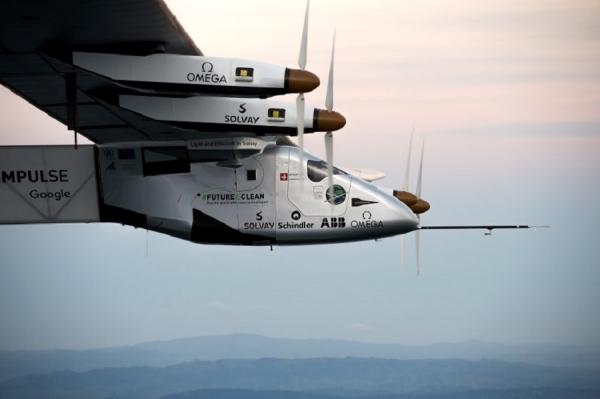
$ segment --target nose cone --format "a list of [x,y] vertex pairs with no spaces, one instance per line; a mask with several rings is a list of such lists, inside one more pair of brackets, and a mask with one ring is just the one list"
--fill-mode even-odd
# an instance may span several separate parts
[[404,203],[399,203],[396,209],[397,216],[396,223],[399,232],[404,233],[416,230],[419,226],[420,221],[416,215],[407,208]]
[[392,194],[392,190],[378,187],[374,185],[359,179],[352,179],[351,193],[352,199],[352,207],[348,208],[346,218],[351,229],[366,238],[372,238],[376,237],[383,238],[408,233],[419,228],[419,221],[417,217],[406,204],[400,201]]
[[335,131],[340,129],[346,125],[346,119],[338,112],[319,109],[315,109],[315,111],[313,123],[315,131]]
[[[392,192],[382,192],[382,195],[380,196],[381,204],[389,210],[388,219],[388,224],[393,232],[393,235],[400,234],[404,234],[418,229],[420,222],[417,215],[413,212],[409,206],[398,198],[398,191],[392,190]],[[408,195],[406,199],[412,199]]]
[[292,93],[303,93],[312,91],[320,85],[320,81],[318,77],[314,74],[308,71],[304,70],[286,68],[285,81],[285,87]]
[[390,201],[386,201],[382,205],[386,206],[387,211],[382,219],[384,222],[386,232],[385,233],[386,236],[394,236],[400,234],[406,234],[419,228],[419,220],[415,214],[403,203],[395,199],[390,198]]

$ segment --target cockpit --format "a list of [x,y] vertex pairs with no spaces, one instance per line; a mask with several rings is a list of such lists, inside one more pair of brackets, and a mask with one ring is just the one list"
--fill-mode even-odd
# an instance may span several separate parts
[[[322,160],[307,160],[307,173],[309,180],[316,183],[320,182],[328,176],[328,172],[327,165],[326,161]],[[347,175],[349,174],[333,166],[333,175]]]

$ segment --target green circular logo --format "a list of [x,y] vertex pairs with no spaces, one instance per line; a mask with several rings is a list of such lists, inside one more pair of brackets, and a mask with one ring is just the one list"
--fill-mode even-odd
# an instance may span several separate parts
[[344,188],[342,186],[338,185],[334,185],[331,187],[329,187],[326,193],[326,199],[329,203],[334,205],[338,205],[344,202],[346,198],[346,192]]

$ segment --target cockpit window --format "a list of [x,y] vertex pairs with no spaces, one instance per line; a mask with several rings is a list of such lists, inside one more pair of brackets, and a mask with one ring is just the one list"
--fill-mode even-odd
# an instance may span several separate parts
[[190,165],[188,155],[187,147],[148,147],[143,149],[143,172],[144,176],[151,176],[167,174],[171,174],[190,173]]
[[[320,182],[327,177],[328,173],[327,168],[327,163],[322,160],[318,161],[312,160],[307,160],[307,174],[309,179],[313,182]],[[333,166],[333,175],[347,175],[347,173]]]

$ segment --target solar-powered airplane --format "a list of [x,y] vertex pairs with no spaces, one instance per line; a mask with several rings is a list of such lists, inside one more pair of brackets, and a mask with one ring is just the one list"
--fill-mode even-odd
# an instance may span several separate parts
[[[419,216],[431,207],[421,196],[422,152],[417,191],[380,189],[371,183],[384,174],[362,170],[344,171],[333,166],[333,132],[345,126],[345,118],[333,109],[334,50],[331,57],[325,109],[304,105],[304,94],[321,84],[317,76],[306,70],[308,17],[307,5],[297,69],[250,60],[208,57],[202,54],[161,0],[84,1],[80,0],[23,0],[3,2],[0,17],[0,83],[75,132],[75,146],[0,146],[0,220],[1,224],[110,222],[139,227],[203,244],[282,245],[328,243],[378,239],[426,229],[476,228],[491,230],[499,228],[530,228],[526,225],[504,226],[421,226]],[[326,162],[303,151],[303,134],[325,131]],[[295,104],[271,100],[271,96],[298,93]],[[77,146],[77,133],[96,144]],[[298,147],[288,138],[297,134]]]

